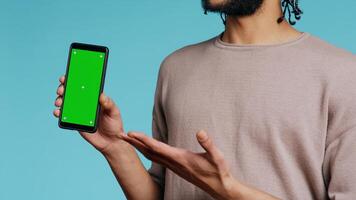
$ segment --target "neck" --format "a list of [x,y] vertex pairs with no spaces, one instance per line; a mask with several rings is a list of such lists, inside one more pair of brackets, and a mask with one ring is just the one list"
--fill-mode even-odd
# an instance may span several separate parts
[[284,42],[295,39],[302,33],[292,27],[285,19],[281,23],[277,23],[277,19],[282,15],[282,11],[280,3],[280,0],[265,0],[260,9],[254,14],[250,16],[240,17],[231,16],[227,16],[225,30],[222,39],[223,41],[228,43],[243,44],[275,44]]

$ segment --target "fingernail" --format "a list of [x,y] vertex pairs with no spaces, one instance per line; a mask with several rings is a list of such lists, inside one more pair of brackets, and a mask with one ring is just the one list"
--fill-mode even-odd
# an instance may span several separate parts
[[108,98],[105,94],[103,94],[103,98],[104,102],[107,102]]
[[201,141],[206,139],[207,135],[205,131],[204,130],[200,130],[197,135],[198,139],[201,140]]
[[127,135],[130,137],[134,137],[135,135],[135,133],[133,132],[129,132]]
[[120,136],[122,137],[121,138],[125,140],[126,139],[128,139],[128,136],[124,134]]

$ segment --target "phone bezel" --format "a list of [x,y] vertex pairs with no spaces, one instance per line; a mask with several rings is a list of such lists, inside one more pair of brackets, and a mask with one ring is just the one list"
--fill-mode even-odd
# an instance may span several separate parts
[[62,111],[65,99],[66,83],[68,75],[70,64],[72,48],[77,49],[93,51],[101,52],[105,53],[104,63],[102,72],[102,76],[101,80],[100,89],[97,102],[97,110],[95,118],[95,122],[94,126],[88,126],[77,124],[65,122],[61,121],[62,117],[62,112],[60,112],[59,120],[58,121],[58,125],[60,128],[72,130],[82,131],[90,133],[93,133],[97,131],[97,128],[99,124],[99,115],[101,108],[99,101],[100,94],[103,92],[105,80],[106,71],[108,59],[109,51],[108,47],[104,46],[74,42],[70,45],[65,76],[63,99],[60,109]]

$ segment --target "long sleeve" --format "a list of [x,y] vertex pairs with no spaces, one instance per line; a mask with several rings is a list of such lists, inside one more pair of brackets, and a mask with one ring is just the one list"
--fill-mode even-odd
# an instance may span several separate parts
[[325,183],[328,191],[328,197],[333,200],[347,200],[356,199],[356,62],[352,62],[351,64],[348,64],[347,68],[340,68],[334,75],[333,89],[330,95],[329,104],[329,111],[328,130],[326,142],[326,146],[323,165],[323,174],[325,179]]
[[[167,143],[167,126],[162,103],[163,101],[163,95],[165,94],[166,86],[167,73],[165,71],[164,62],[162,62],[158,74],[154,98],[154,103],[152,111],[152,137],[160,141]],[[159,183],[162,193],[164,189],[165,175],[165,168],[157,163],[153,162],[150,168],[148,171],[151,176],[155,182]]]

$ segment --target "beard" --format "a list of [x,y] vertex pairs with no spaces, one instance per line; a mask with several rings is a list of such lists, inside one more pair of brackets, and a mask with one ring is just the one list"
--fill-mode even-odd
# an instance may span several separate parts
[[261,6],[263,2],[263,0],[224,0],[220,3],[215,5],[211,3],[211,0],[202,0],[202,6],[205,11],[209,12],[222,13],[228,15],[239,17],[249,16],[254,14]]

